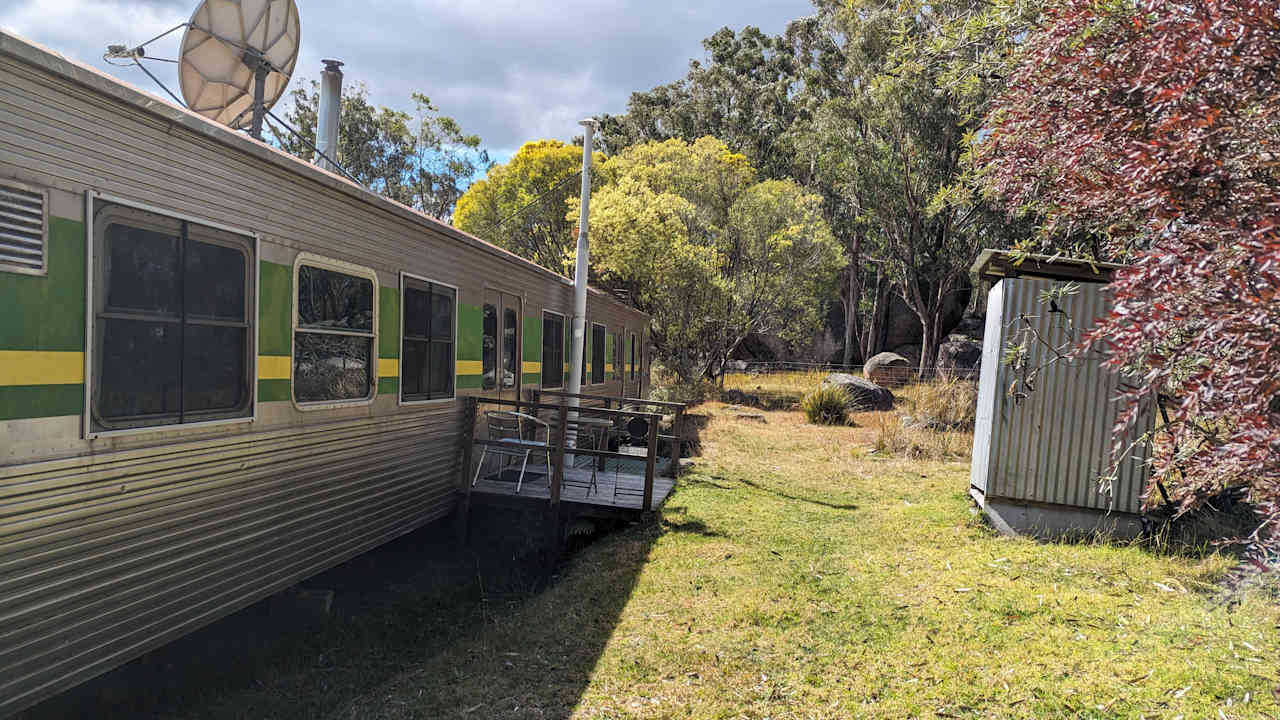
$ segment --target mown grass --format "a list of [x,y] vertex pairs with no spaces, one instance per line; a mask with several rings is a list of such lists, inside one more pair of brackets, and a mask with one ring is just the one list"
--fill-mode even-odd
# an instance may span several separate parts
[[710,404],[701,457],[655,522],[634,526],[583,550],[552,587],[479,628],[338,709],[334,717],[509,718],[1139,718],[1280,717],[1274,697],[1280,653],[1280,610],[1261,596],[1246,595],[1237,606],[1220,603],[1216,583],[1235,561],[1209,552],[1180,554],[1135,544],[1096,542],[1046,543],[996,536],[970,513],[965,463],[921,461],[875,454],[875,428],[808,426],[798,412],[767,412],[765,423],[744,422]]

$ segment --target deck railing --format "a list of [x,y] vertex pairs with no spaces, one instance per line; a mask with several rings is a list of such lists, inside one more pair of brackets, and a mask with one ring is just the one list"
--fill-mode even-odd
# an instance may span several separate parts
[[558,390],[535,389],[530,392],[534,402],[539,402],[542,396],[560,397],[562,402],[570,398],[591,401],[604,402],[604,409],[610,409],[616,406],[618,409],[650,407],[672,412],[672,435],[658,435],[659,440],[667,440],[670,444],[670,465],[673,476],[678,474],[679,463],[683,450],[684,420],[688,405],[683,403],[597,394],[574,393]]
[[[481,405],[502,407],[550,420],[551,477],[550,500],[552,508],[558,508],[565,476],[565,455],[593,457],[602,464],[609,459],[619,462],[637,460],[636,456],[606,449],[578,447],[570,444],[572,422],[570,414],[575,413],[580,417],[592,417],[611,420],[615,426],[634,418],[644,419],[647,423],[646,449],[642,502],[643,510],[651,510],[657,465],[659,439],[671,437],[658,434],[662,414],[642,411],[639,407],[657,405],[680,405],[639,400],[618,409],[586,406],[571,409],[565,396],[558,403],[543,403],[537,398],[531,401],[474,396],[464,398],[465,413],[462,479],[468,505],[470,501],[472,465],[475,447],[511,447],[510,442],[476,438],[476,423]],[[679,439],[673,441],[673,476],[678,469]],[[682,417],[684,408],[680,406],[677,410]],[[591,400],[604,397],[591,395]],[[576,434],[585,435],[578,427]],[[608,398],[614,402],[620,398]]]

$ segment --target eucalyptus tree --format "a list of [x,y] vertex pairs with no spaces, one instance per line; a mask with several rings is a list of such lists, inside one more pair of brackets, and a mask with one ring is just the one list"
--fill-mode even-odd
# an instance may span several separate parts
[[1001,72],[1018,47],[1018,24],[1035,15],[1031,4],[974,0],[885,4],[868,0],[816,0],[817,15],[791,30],[792,43],[807,50],[809,72],[798,102],[806,106],[796,145],[808,154],[816,184],[831,189],[831,203],[844,204],[851,240],[847,245],[860,273],[850,278],[844,297],[848,305],[865,294],[863,267],[870,264],[876,276],[887,279],[920,321],[922,335],[921,369],[933,363],[941,338],[943,313],[955,294],[967,292],[967,270],[981,245],[1002,245],[1017,229],[1002,221],[971,188],[966,157],[982,128],[983,117],[1002,81]]
[[844,260],[822,213],[821,199],[789,180],[757,181],[757,173],[744,155],[731,152],[723,142],[709,136],[690,143],[677,139],[635,145],[610,158],[601,169],[602,186],[593,193],[591,205],[592,265],[602,283],[628,291],[634,303],[653,317],[653,342],[663,363],[683,379],[722,376],[727,359],[750,334],[769,334],[793,340],[808,339],[820,324],[822,309]]
[[[425,94],[414,93],[410,96],[415,110],[411,113],[374,105],[369,102],[367,88],[362,82],[347,85],[341,101],[338,145],[336,161],[360,183],[392,199],[446,221],[451,217],[456,203],[472,180],[492,165],[478,135],[464,133],[456,120],[441,113]],[[315,159],[315,132],[319,103],[319,85],[313,81],[310,85],[297,88],[289,95],[293,105],[285,112],[285,119],[301,138],[280,128],[274,128],[275,143],[282,149],[307,161]]]
[[[485,177],[473,183],[460,198],[453,219],[454,225],[557,272],[565,272],[565,256],[576,240],[577,215],[566,215],[567,208],[576,207],[580,191],[579,179],[583,149],[557,140],[539,140],[525,143],[507,163],[493,166]],[[593,160],[597,166],[604,162],[603,153],[596,153]]]

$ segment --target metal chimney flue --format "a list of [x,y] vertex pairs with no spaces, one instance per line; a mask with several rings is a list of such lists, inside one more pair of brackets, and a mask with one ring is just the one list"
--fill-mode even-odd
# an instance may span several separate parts
[[[324,69],[321,74],[321,88],[317,124],[317,148],[322,156],[315,159],[321,168],[338,173],[337,160],[339,121],[341,102],[343,73],[341,69],[343,65],[341,61],[330,59],[323,59]],[[324,157],[331,158],[334,162],[327,161]]]

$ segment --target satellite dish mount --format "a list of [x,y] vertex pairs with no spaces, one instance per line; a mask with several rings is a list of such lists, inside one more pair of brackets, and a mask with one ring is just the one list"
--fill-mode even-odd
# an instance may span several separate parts
[[274,69],[259,50],[251,47],[246,49],[240,59],[254,73],[253,88],[253,99],[250,107],[251,113],[250,135],[256,139],[262,140],[261,129],[267,109],[265,99],[267,78]]
[[297,61],[300,42],[300,22],[295,0],[203,0],[192,15],[182,39],[178,73],[182,94],[190,110],[237,130],[245,130],[261,141],[262,126],[272,107],[284,94]]

